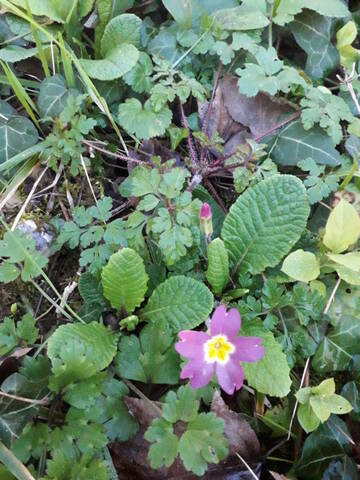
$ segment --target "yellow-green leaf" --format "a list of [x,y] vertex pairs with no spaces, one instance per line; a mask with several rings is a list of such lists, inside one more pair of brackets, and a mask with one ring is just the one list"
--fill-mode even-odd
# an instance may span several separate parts
[[308,282],[315,279],[319,276],[320,272],[319,265],[316,257],[313,253],[309,252],[300,249],[293,252],[286,257],[283,263],[281,270],[285,273],[290,277],[294,279],[299,281]]
[[326,247],[327,247],[334,253],[340,253],[348,249],[349,246],[354,244],[358,239],[360,235],[360,220],[357,212],[353,206],[348,202],[342,199],[332,211],[327,222],[323,241]]

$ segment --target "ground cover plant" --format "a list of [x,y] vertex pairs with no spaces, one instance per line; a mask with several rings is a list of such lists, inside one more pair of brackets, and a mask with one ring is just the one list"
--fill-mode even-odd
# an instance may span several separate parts
[[339,0],[0,0],[0,476],[1,480],[231,479],[327,480],[359,478],[360,454],[360,158],[359,2]]

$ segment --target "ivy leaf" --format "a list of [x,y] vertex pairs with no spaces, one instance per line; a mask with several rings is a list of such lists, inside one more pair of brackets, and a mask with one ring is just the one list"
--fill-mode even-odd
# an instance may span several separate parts
[[30,147],[36,144],[38,140],[38,133],[32,122],[27,118],[19,115],[14,108],[10,106],[7,102],[0,100],[0,164],[6,161]]
[[315,159],[316,163],[327,165],[334,167],[341,163],[341,157],[339,153],[334,147],[331,140],[325,132],[320,128],[316,126],[310,130],[306,131],[303,127],[300,121],[295,121],[282,129],[278,137],[272,153],[272,159],[277,163],[281,165],[296,165],[301,161],[310,158]]
[[201,413],[193,420],[188,423],[187,430],[181,437],[179,443],[179,451],[180,457],[187,471],[191,471],[201,477],[206,471],[207,467],[207,463],[218,463],[226,457],[228,452],[227,442],[223,435],[224,421],[212,413]]
[[38,99],[38,106],[41,117],[45,118],[49,117],[54,118],[59,116],[66,106],[71,95],[75,97],[78,96],[79,92],[75,90],[67,88],[66,82],[62,75],[58,74],[53,75],[53,76],[46,78],[41,82]]
[[360,324],[357,318],[347,315],[343,315],[340,321],[335,323],[334,327],[319,345],[312,362],[312,367],[315,371],[325,373],[335,371],[344,371],[347,367],[352,359],[353,355],[360,353],[360,346],[359,342],[360,336]]
[[299,281],[308,282],[317,278],[320,273],[320,269],[318,261],[316,257],[313,253],[309,252],[300,249],[293,252],[286,257],[280,270],[292,278]]
[[336,68],[339,62],[339,55],[337,50],[331,41],[332,35],[334,29],[335,23],[333,19],[327,16],[321,15],[312,11],[307,10],[294,18],[294,21],[290,23],[289,27],[299,46],[306,52],[307,56],[305,71],[311,76],[318,79],[323,77],[326,73]]
[[317,430],[306,438],[301,455],[296,465],[295,474],[301,478],[323,478],[322,474],[332,460],[336,459],[339,460],[346,458],[346,453],[351,444],[348,430],[345,423],[333,414],[325,424],[320,426]]
[[145,433],[144,438],[149,442],[154,443],[150,447],[148,454],[148,457],[152,468],[157,469],[161,467],[161,466],[170,467],[176,459],[178,452],[178,438],[174,433],[172,424],[161,418],[156,418],[152,423]]
[[324,87],[319,87],[308,90],[305,97],[301,99],[300,103],[302,107],[301,120],[304,126],[305,130],[310,130],[317,122],[323,128],[324,128],[333,141],[334,145],[337,145],[342,140],[343,136],[342,129],[340,123],[341,120],[345,120],[351,122],[354,118],[347,104],[341,97],[334,95]]
[[156,324],[163,321],[165,325],[169,325],[174,334],[184,329],[192,329],[204,322],[211,312],[213,308],[213,296],[207,287],[202,283],[196,280],[182,276],[173,276],[161,284],[155,289],[142,312],[142,316],[145,321]]
[[105,58],[96,60],[86,59],[80,59],[81,65],[90,78],[92,78],[104,81],[110,81],[121,77],[131,70],[137,62],[139,57],[139,52],[134,45],[126,43],[122,43],[108,52]]
[[206,273],[205,273],[207,280],[211,286],[213,291],[217,294],[221,294],[222,291],[226,286],[229,280],[229,263],[228,254],[223,241],[219,238],[210,242],[208,249],[208,267]]
[[169,108],[165,106],[157,112],[153,110],[151,102],[149,100],[145,102],[144,107],[136,98],[126,99],[126,102],[119,105],[119,123],[128,132],[136,135],[140,139],[148,139],[157,136],[162,136],[171,123],[172,114]]
[[324,238],[323,241],[326,247],[327,247],[334,253],[340,253],[348,249],[348,247],[356,243],[360,235],[360,220],[357,212],[353,205],[341,198],[341,200],[331,212],[326,225]]
[[139,338],[135,335],[127,336],[122,337],[119,346],[119,351],[115,361],[116,369],[117,373],[122,377],[147,383],[170,384],[174,384],[178,383],[180,370],[179,365],[180,360],[178,355],[173,347],[173,336],[166,325],[162,324],[149,324],[142,328]]
[[282,351],[281,346],[274,337],[273,333],[265,330],[260,321],[255,319],[247,322],[242,326],[241,333],[247,336],[257,336],[263,338],[263,345],[265,350],[265,354],[263,358],[257,362],[253,363],[243,363],[244,375],[249,384],[258,391],[267,395],[280,397],[284,397],[289,393],[291,385],[290,370],[285,355]]
[[142,258],[133,249],[125,248],[111,256],[107,265],[103,268],[101,276],[104,293],[105,298],[109,300],[113,308],[119,310],[124,308],[128,314],[132,313],[143,301],[147,288],[148,276],[146,273],[144,264]]
[[293,176],[285,175],[275,175],[246,190],[232,206],[224,222],[221,234],[229,254],[230,263],[232,267],[238,269],[240,273],[249,272],[256,274],[261,272],[269,266],[276,266],[298,240],[305,227],[307,218],[309,214],[309,207],[306,197],[306,192],[300,180]]

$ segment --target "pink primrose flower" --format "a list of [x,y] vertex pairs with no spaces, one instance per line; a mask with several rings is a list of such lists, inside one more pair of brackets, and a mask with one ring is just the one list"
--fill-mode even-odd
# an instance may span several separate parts
[[236,309],[230,309],[227,313],[225,305],[220,305],[214,312],[210,321],[210,327],[208,332],[184,330],[178,333],[180,341],[175,344],[176,351],[182,356],[188,359],[188,362],[182,370],[180,375],[181,379],[189,378],[191,388],[200,388],[208,384],[215,373],[221,388],[230,395],[242,387],[244,376],[243,369],[240,362],[256,362],[264,356],[264,349],[261,345],[263,339],[259,337],[252,337],[238,336],[241,324],[241,317]]

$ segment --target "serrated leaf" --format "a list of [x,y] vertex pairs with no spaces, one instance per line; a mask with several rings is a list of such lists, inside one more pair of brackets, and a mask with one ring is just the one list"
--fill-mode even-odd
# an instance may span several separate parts
[[123,44],[130,44],[136,47],[140,46],[140,31],[142,20],[134,14],[123,14],[112,18],[105,28],[103,36],[101,40],[101,53],[104,58],[115,48]]
[[342,198],[340,201],[331,212],[326,225],[324,238],[323,241],[326,247],[327,247],[334,253],[340,253],[348,249],[348,247],[356,243],[360,235],[360,218],[354,206]]
[[156,112],[153,110],[152,105],[148,99],[142,107],[141,102],[135,98],[126,99],[126,102],[119,105],[119,122],[122,127],[130,133],[135,134],[140,139],[148,139],[157,136],[162,136],[171,123],[172,114],[169,108],[165,106]]
[[150,75],[152,74],[153,70],[153,65],[150,56],[144,52],[139,52],[139,59],[135,66],[124,76],[124,80],[127,84],[131,86],[134,91],[138,93],[149,92],[152,84]]
[[241,273],[251,272],[253,274],[261,273],[265,268],[276,266],[298,240],[305,227],[310,208],[307,201],[305,188],[300,180],[293,176],[285,175],[276,175],[255,185],[242,194],[232,206],[224,222],[221,234],[229,254],[230,265]]
[[68,89],[64,78],[60,74],[56,74],[51,77],[46,78],[41,82],[38,100],[38,104],[40,115],[45,118],[48,117],[54,118],[60,115],[67,104],[70,95],[77,96],[78,92],[72,89]]
[[114,80],[123,76],[133,68],[137,62],[139,57],[139,52],[135,46],[123,42],[122,44],[114,48],[108,52],[105,58],[96,60],[85,59],[81,59],[80,62],[85,71],[90,78],[106,81]]
[[7,161],[11,158],[37,143],[38,139],[38,133],[32,122],[27,118],[19,115],[7,102],[0,100],[0,164]]
[[198,399],[196,391],[187,385],[179,388],[176,393],[172,390],[166,395],[162,410],[162,415],[168,422],[175,423],[180,420],[184,422],[194,421],[197,416],[200,403]]
[[148,459],[149,457],[151,467],[156,469],[162,466],[170,467],[174,461],[178,453],[178,438],[174,433],[172,424],[161,418],[156,418],[151,424],[145,433],[144,438],[149,442],[153,443],[150,448],[148,454]]
[[229,263],[228,254],[223,241],[219,238],[214,240],[209,244],[207,254],[208,252],[208,267],[206,273],[205,273],[207,280],[211,286],[213,291],[217,294],[221,294],[222,291],[226,286],[229,280]]
[[169,325],[174,334],[184,329],[192,329],[204,322],[211,312],[213,308],[213,296],[207,287],[202,283],[196,280],[182,276],[173,276],[161,284],[155,289],[142,313],[143,319],[151,323],[164,322],[165,325]]
[[281,270],[290,277],[296,280],[306,282],[312,281],[318,277],[320,273],[319,263],[316,257],[313,253],[309,252],[300,249],[293,252],[285,258]]
[[111,256],[107,265],[103,268],[101,276],[104,293],[105,298],[110,301],[112,307],[121,310],[123,307],[129,315],[140,305],[144,299],[147,288],[148,276],[146,273],[144,264],[142,258],[133,249],[125,248]]
[[327,334],[318,347],[312,362],[312,368],[317,372],[325,373],[335,371],[344,371],[347,367],[355,354],[360,354],[360,321],[355,317],[347,315],[342,315],[335,327]]
[[207,463],[218,463],[226,457],[228,453],[227,442],[223,435],[224,424],[223,420],[219,418],[213,413],[201,413],[194,420],[190,421],[185,432],[181,437],[179,443],[179,454],[186,470],[191,471],[200,476],[204,474],[207,468]]
[[292,123],[282,129],[277,139],[271,155],[272,159],[277,163],[281,165],[297,165],[299,162],[308,158],[313,158],[317,164],[322,164],[332,166],[336,166],[340,164],[341,160],[340,154],[334,147],[330,138],[321,128],[316,126],[310,130],[306,131],[299,120]]
[[327,16],[321,15],[315,12],[305,11],[294,18],[289,27],[294,36],[297,43],[307,53],[307,58],[305,70],[309,75],[315,78],[322,78],[326,72],[333,70],[338,65],[339,59],[338,51],[332,43],[331,39],[335,24],[334,20]]
[[47,346],[47,354],[51,361],[53,362],[59,354],[63,346],[75,339],[84,347],[85,355],[90,358],[98,370],[102,370],[110,364],[116,352],[117,342],[117,335],[104,326],[95,322],[88,324],[68,324],[58,327],[49,339]]
[[284,397],[289,393],[291,385],[290,370],[285,355],[282,351],[281,346],[276,340],[271,332],[265,331],[260,321],[255,320],[244,323],[241,329],[242,334],[249,336],[255,336],[263,338],[263,344],[265,351],[264,357],[257,362],[253,363],[243,363],[244,375],[249,385],[256,389],[257,391],[271,396]]
[[173,336],[166,325],[153,323],[147,325],[142,329],[139,338],[135,335],[127,336],[122,337],[119,346],[119,352],[115,360],[116,370],[121,377],[139,381],[146,383],[170,384],[174,384],[178,383],[180,368],[178,355],[173,347]]

